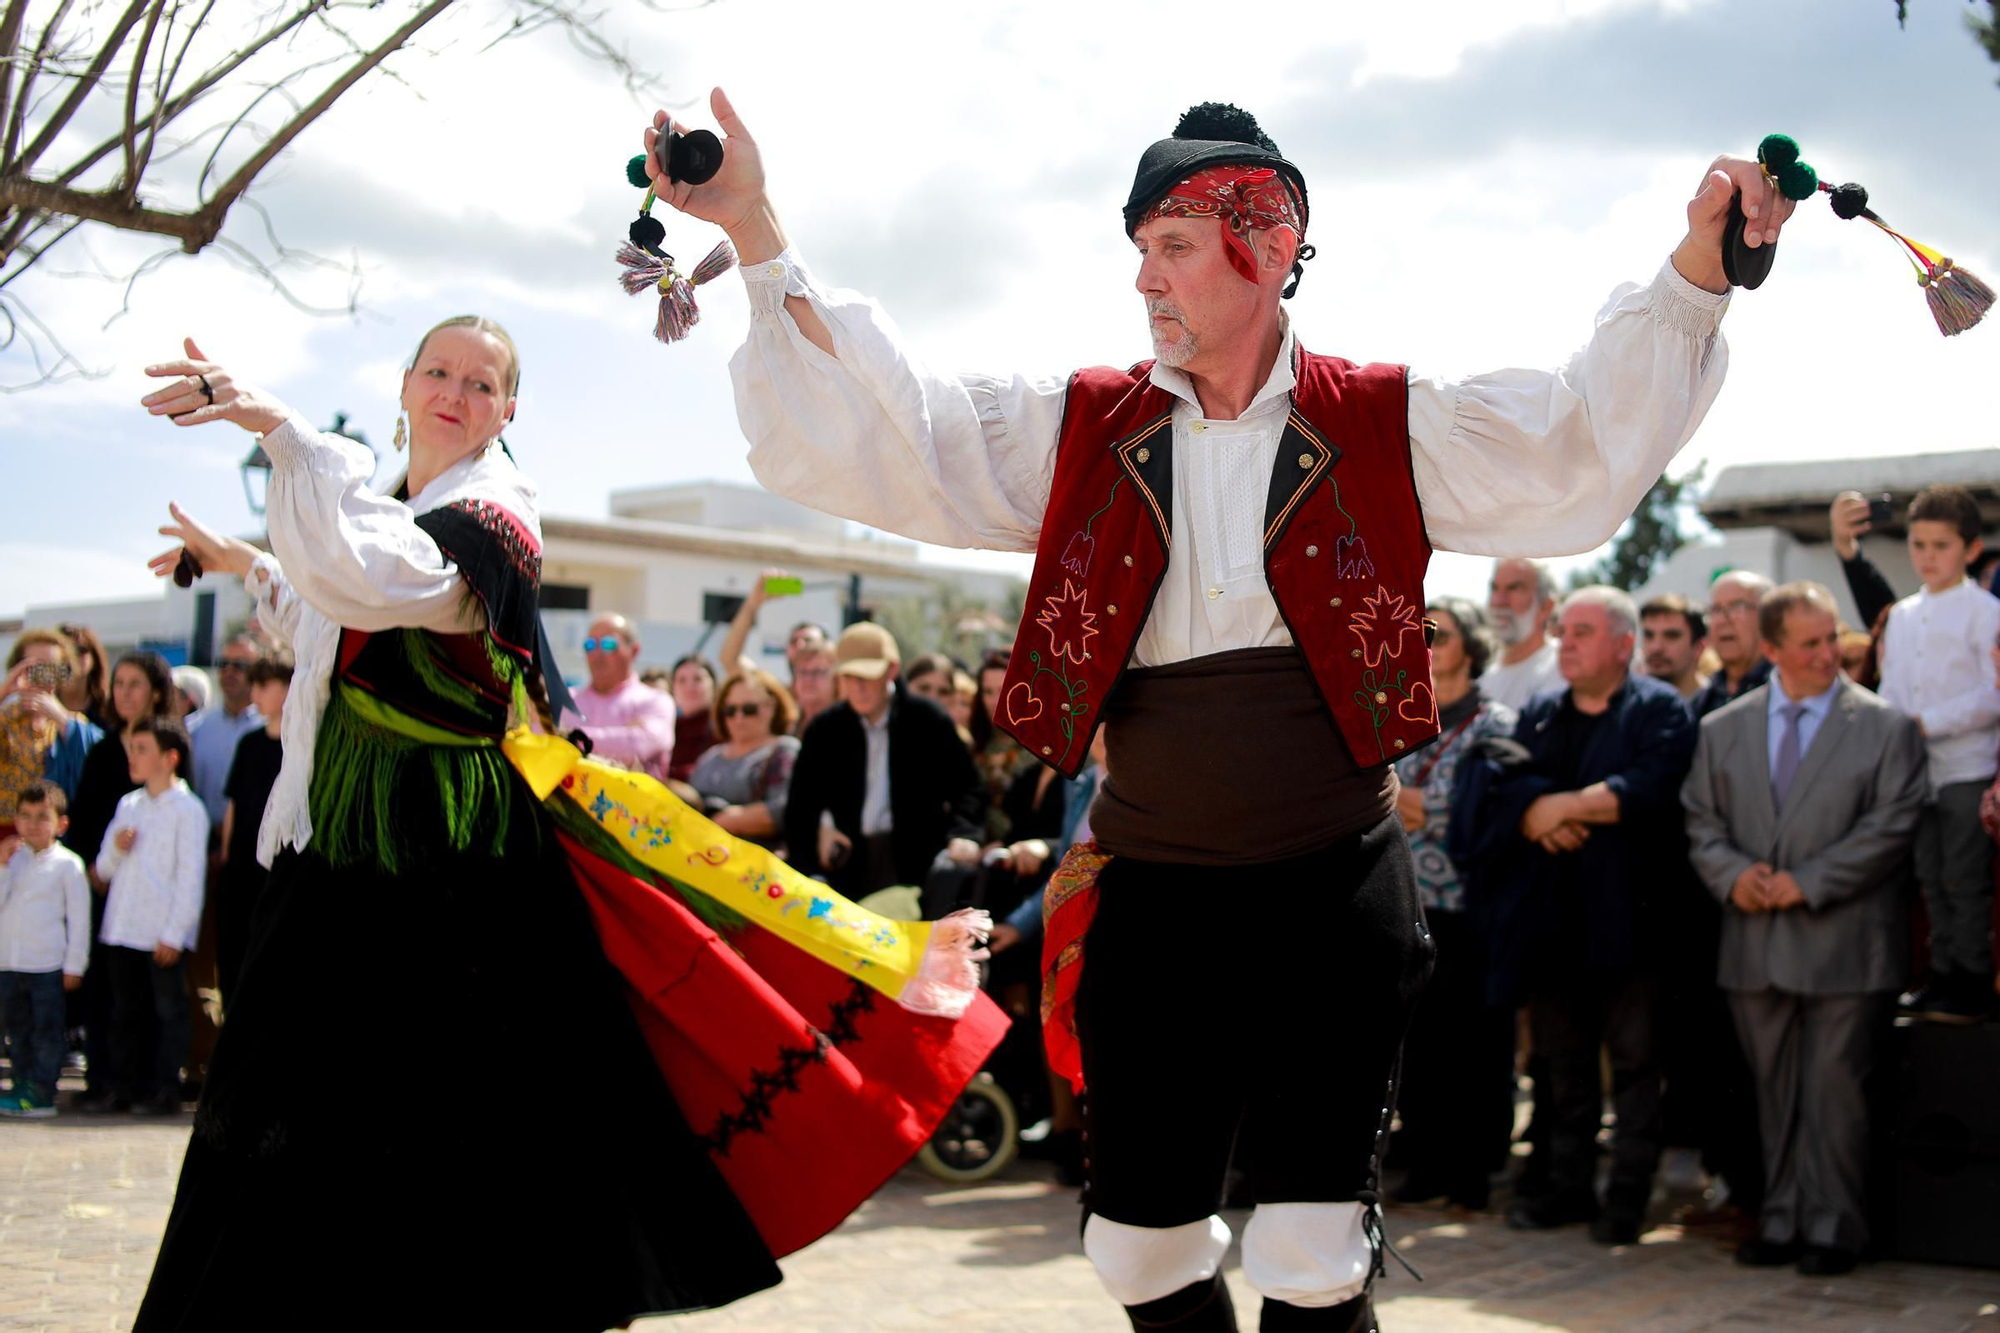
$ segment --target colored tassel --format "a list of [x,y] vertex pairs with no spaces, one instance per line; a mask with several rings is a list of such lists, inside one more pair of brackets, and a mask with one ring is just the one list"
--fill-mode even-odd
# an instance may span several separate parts
[[1971,328],[1990,310],[1995,301],[1995,293],[1989,286],[1974,275],[1953,265],[1951,260],[1945,259],[1943,271],[1919,279],[1926,289],[1926,297],[1941,333],[1951,336]]
[[1832,209],[1842,220],[1865,219],[1899,244],[1914,267],[1918,284],[1923,288],[1934,320],[1943,336],[1954,336],[1976,325],[1995,304],[1995,292],[1975,275],[1957,266],[1951,258],[1892,229],[1868,205],[1868,192],[1864,187],[1852,183],[1835,186],[1820,182],[1817,189],[1830,195]]
[[655,256],[628,242],[620,246],[615,256],[624,269],[618,278],[625,292],[634,296],[652,287],[661,294],[654,333],[657,339],[668,344],[684,339],[700,319],[694,288],[717,277],[735,267],[737,255],[726,237],[695,267],[691,275],[684,275],[675,267],[671,256]]

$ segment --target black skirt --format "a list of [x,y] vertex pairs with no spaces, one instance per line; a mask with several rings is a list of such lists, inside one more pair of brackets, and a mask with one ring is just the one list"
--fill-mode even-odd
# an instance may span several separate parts
[[519,790],[503,856],[435,850],[399,875],[332,867],[312,852],[283,854],[256,906],[239,992],[229,1004],[159,1257],[135,1327],[141,1333],[279,1328],[507,1327],[546,1333],[598,1333],[644,1315],[713,1307],[778,1283],[781,1274],[752,1224],[687,1126],[649,1053],[543,810]]

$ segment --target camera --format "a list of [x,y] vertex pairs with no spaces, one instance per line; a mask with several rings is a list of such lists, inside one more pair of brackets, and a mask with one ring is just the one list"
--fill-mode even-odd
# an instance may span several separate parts
[[1873,528],[1882,529],[1894,523],[1894,510],[1891,498],[1887,493],[1868,499],[1868,521]]
[[67,662],[38,661],[30,664],[25,676],[25,684],[33,688],[53,692],[68,680],[70,672]]

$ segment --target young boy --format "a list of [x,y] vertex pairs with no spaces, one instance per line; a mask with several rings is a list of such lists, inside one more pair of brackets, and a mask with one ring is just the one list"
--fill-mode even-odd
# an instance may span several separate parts
[[110,884],[100,933],[113,998],[109,1095],[102,1109],[157,1115],[177,1113],[181,1109],[180,1080],[190,1040],[189,996],[182,954],[196,942],[203,902],[208,823],[204,809],[183,778],[190,750],[188,736],[177,721],[162,716],[127,731],[130,778],[141,786],[121,799],[97,857],[97,873]]
[[252,705],[264,724],[238,741],[224,790],[226,801],[221,840],[223,863],[217,882],[218,901],[216,910],[218,981],[225,1010],[236,994],[252,910],[268,873],[256,858],[263,813],[282,764],[281,717],[294,669],[289,655],[259,658],[248,672]]
[[58,784],[38,781],[20,791],[15,811],[16,835],[0,840],[0,1003],[12,1045],[13,1091],[0,1101],[0,1115],[19,1118],[47,1118],[56,1115],[55,1094],[65,1050],[65,992],[79,988],[89,958],[90,896],[83,860],[57,841],[67,828],[66,799]]
[[1994,846],[1978,822],[1980,797],[1996,772],[1996,750],[2000,750],[2000,688],[1996,688],[1990,654],[2000,628],[2000,601],[1966,578],[1983,548],[1978,504],[1963,487],[1933,485],[1918,494],[1909,511],[1908,550],[1923,589],[1893,606],[1884,635],[1882,697],[1918,721],[1928,745],[1931,800],[1925,807],[1914,850],[1915,871],[1929,913],[1931,976],[1928,986],[1903,996],[1903,1008],[1939,1022],[1981,1022],[1992,1010],[1993,953],[1991,928]]

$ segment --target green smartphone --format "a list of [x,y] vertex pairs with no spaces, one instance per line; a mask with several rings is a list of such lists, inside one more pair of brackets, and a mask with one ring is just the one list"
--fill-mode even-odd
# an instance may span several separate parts
[[803,579],[795,577],[768,577],[763,580],[763,592],[766,597],[801,595],[804,588]]

